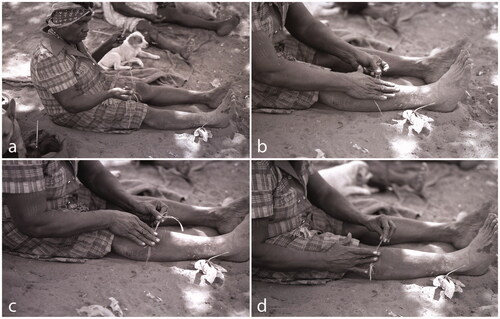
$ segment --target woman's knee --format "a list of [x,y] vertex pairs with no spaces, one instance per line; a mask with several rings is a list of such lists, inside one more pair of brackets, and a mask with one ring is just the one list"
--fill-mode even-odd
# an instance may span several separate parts
[[136,82],[135,87],[136,92],[139,96],[140,101],[144,103],[148,103],[150,100],[152,96],[152,89],[150,85],[146,83],[140,82]]
[[149,106],[145,117],[143,121],[144,125],[150,128],[157,129],[167,129],[169,121],[168,111],[164,110],[161,110],[150,107]]
[[147,256],[148,249],[138,245],[130,240],[122,237],[115,236],[112,245],[112,250],[119,255],[131,260],[144,261],[146,260]]

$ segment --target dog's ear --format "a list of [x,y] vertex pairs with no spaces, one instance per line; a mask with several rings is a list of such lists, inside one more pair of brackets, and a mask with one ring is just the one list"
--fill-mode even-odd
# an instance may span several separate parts
[[7,115],[11,120],[15,120],[16,118],[16,104],[14,99],[10,99],[9,104],[6,111],[7,111]]

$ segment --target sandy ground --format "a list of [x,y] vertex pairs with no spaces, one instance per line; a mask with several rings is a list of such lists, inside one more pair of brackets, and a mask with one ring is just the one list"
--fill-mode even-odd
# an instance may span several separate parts
[[[325,106],[302,111],[295,111],[289,115],[276,115],[252,113],[253,133],[252,151],[253,157],[281,158],[296,157],[316,157],[315,149],[319,149],[326,154],[326,158],[350,157],[377,158],[422,158],[426,157],[453,158],[491,158],[497,156],[498,103],[497,56],[498,52],[497,3],[457,3],[447,8],[439,8],[428,2],[428,10],[399,25],[402,38],[381,23],[373,22],[373,32],[362,17],[337,15],[319,17],[333,29],[346,29],[359,32],[390,44],[394,49],[394,53],[409,56],[418,56],[427,55],[434,48],[447,46],[464,37],[469,38],[472,44],[470,51],[473,62],[473,75],[468,91],[470,95],[458,103],[458,108],[452,113],[438,113],[422,110],[422,113],[433,118],[432,131],[425,131],[417,136],[407,136],[408,130],[407,126],[401,134],[394,125],[393,119],[402,119],[401,111],[393,111],[380,114],[374,106],[374,113],[352,113],[333,110]],[[418,9],[418,4],[412,3],[402,4],[401,16],[406,16]],[[258,153],[258,139],[267,144],[267,153]]]
[[[162,131],[144,129],[124,135],[84,132],[58,126],[52,123],[44,111],[36,91],[30,86],[14,86],[4,83],[3,90],[15,98],[18,104],[18,118],[25,140],[36,127],[36,121],[39,120],[40,129],[44,129],[58,136],[65,144],[65,148],[57,157],[99,158],[106,157],[145,158],[149,157],[162,158],[221,157],[243,158],[248,156],[249,120],[249,40],[248,5],[244,3],[224,3],[220,14],[224,16],[234,13],[241,15],[241,24],[229,36],[219,37],[213,32],[200,29],[191,29],[173,25],[161,26],[162,32],[185,41],[189,36],[194,36],[196,45],[204,43],[190,58],[188,66],[178,55],[168,57],[166,52],[152,47],[146,50],[162,57],[159,62],[143,58],[146,67],[154,67],[167,71],[172,70],[189,79],[184,88],[196,90],[208,90],[213,88],[213,84],[231,82],[236,98],[236,106],[231,118],[231,125],[223,129],[211,129],[214,137],[207,143],[195,141],[192,130]],[[3,3],[3,23],[2,27],[3,41],[3,78],[25,79],[30,73],[30,58],[39,41],[41,27],[51,3]],[[99,43],[108,36],[94,31],[112,34],[121,31],[96,17],[90,24],[91,31],[85,42],[91,52]],[[192,106],[186,110],[197,108],[208,112],[208,106]]]
[[[252,285],[252,315],[257,316],[376,316],[384,317],[397,316],[409,317],[418,316],[498,316],[498,262],[495,262],[483,277],[455,276],[466,285],[462,294],[457,294],[450,300],[435,297],[435,289],[432,285],[432,279],[370,281],[362,279],[344,279],[317,286],[288,286],[254,281]],[[462,171],[454,165],[429,163],[429,176],[428,183],[436,181],[434,185],[425,188],[425,193],[428,199],[427,203],[415,196],[404,196],[400,201],[409,207],[421,212],[423,221],[453,221],[459,212],[474,210],[487,200],[497,200],[497,162],[491,162],[487,165],[482,164],[472,171]],[[261,314],[256,310],[257,304],[267,298],[267,314]],[[391,202],[398,201],[393,193],[375,195]]]
[[[76,308],[93,304],[108,306],[110,296],[118,300],[126,316],[213,316],[247,316],[249,312],[249,263],[215,262],[227,269],[224,282],[217,280],[212,286],[201,281],[194,268],[192,261],[180,262],[135,262],[111,254],[99,260],[90,260],[83,264],[71,264],[37,261],[18,257],[3,253],[3,296],[2,303],[4,316],[77,316]],[[163,185],[188,197],[186,202],[195,205],[220,205],[223,200],[228,197],[236,198],[248,194],[248,162],[233,162],[213,162],[190,174],[192,185],[170,171],[161,169],[160,173],[154,166],[137,167],[133,165],[118,166],[119,163],[112,163],[111,169],[120,171],[122,179],[138,178],[157,185]],[[15,314],[9,312],[7,307],[12,302],[17,302]],[[146,297],[147,292],[163,299],[159,302]],[[199,166],[203,162],[198,162],[193,166]]]

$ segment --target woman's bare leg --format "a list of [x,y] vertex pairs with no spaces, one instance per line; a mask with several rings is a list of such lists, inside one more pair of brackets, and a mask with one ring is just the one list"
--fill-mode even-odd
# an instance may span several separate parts
[[229,93],[230,83],[227,83],[211,90],[207,91],[197,91],[165,86],[156,86],[147,84],[139,81],[136,85],[136,90],[142,102],[154,106],[160,106],[160,107],[173,105],[186,104],[204,104],[215,110],[222,102],[225,96]]
[[249,220],[248,216],[230,233],[213,237],[199,236],[191,235],[160,228],[158,230],[160,241],[155,247],[149,248],[141,247],[126,238],[120,237],[115,237],[112,246],[113,250],[120,255],[133,260],[146,261],[148,254],[148,250],[150,250],[149,261],[176,261],[204,259],[220,254],[225,254],[218,258],[225,260],[239,262],[247,261],[249,257]]
[[221,103],[215,110],[208,112],[189,112],[160,109],[149,107],[143,121],[142,125],[150,128],[164,130],[189,129],[203,126],[220,128],[229,126],[231,114],[235,102],[231,94],[227,94],[225,99]]
[[[380,248],[381,255],[374,264],[374,270],[371,278],[384,280],[389,279],[408,279],[434,276],[446,273],[456,269],[456,274],[471,275],[481,275],[487,272],[489,266],[496,258],[498,252],[497,239],[497,218],[494,214],[490,214],[479,231],[477,235],[466,248],[450,253],[430,253],[412,250],[386,247]],[[356,272],[367,278],[369,277],[369,265],[360,267]]]
[[456,108],[457,104],[463,97],[468,86],[471,76],[471,62],[469,55],[466,51],[462,51],[446,74],[441,77],[438,82],[422,86],[411,86],[395,85],[401,90],[395,96],[383,101],[366,100],[353,98],[344,93],[334,92],[320,92],[319,97],[319,102],[336,109],[346,111],[377,112],[378,110],[385,111],[412,109],[433,103],[425,109],[440,112],[451,112]]
[[[436,82],[447,72],[467,43],[468,42],[464,39],[458,41],[454,44],[428,57],[406,57],[366,48],[359,48],[362,50],[373,55],[376,55],[389,64],[389,70],[384,72],[384,76],[408,76],[422,79],[427,84]],[[330,68],[336,72],[355,72],[352,66],[345,63],[333,56],[318,51],[315,57],[314,64]]]
[[[452,244],[457,249],[461,249],[466,247],[473,239],[483,224],[488,215],[495,210],[492,202],[487,202],[481,206],[478,210],[467,214],[459,214],[456,222],[448,223],[425,222],[399,217],[389,217],[396,225],[396,230],[391,239],[388,245],[405,243],[443,242]],[[363,226],[355,225],[348,223],[344,223],[342,230],[343,235],[351,234],[363,243],[373,245],[378,245],[380,241],[380,237],[377,233],[370,231]]]
[[[176,218],[184,225],[195,226],[204,226],[214,228],[221,234],[225,234],[230,232],[241,223],[249,211],[249,200],[248,196],[244,196],[218,207],[208,207],[189,205],[169,200],[143,196],[133,196],[137,201],[153,201],[157,200],[161,201],[168,206],[167,214]],[[172,219],[166,219],[162,226],[173,225],[178,225],[176,221]]]

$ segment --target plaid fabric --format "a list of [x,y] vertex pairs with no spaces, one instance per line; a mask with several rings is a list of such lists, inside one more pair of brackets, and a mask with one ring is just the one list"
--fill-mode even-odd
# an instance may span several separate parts
[[[269,219],[267,244],[305,251],[326,251],[346,237],[340,235],[342,228],[342,222],[328,215],[320,209],[313,206],[307,198],[307,184],[309,177],[314,171],[309,162],[302,161],[295,177],[283,163],[264,161],[252,161],[252,219],[265,218]],[[262,268],[253,267],[253,277],[260,280],[292,284],[320,284],[329,280],[342,278],[343,273],[332,273],[324,271],[288,272],[278,272]],[[349,245],[359,245],[359,240],[353,239]]]
[[[252,3],[252,32],[262,31],[272,40],[278,57],[299,63],[304,63],[313,68],[322,68],[311,64],[317,51],[296,40],[285,32],[285,25],[287,13],[290,3]],[[306,109],[310,107],[318,100],[319,92],[315,91],[296,91],[270,86],[254,80],[252,82],[252,104],[254,109]]]
[[127,84],[130,88],[135,88],[135,83],[124,79],[108,77],[102,73],[100,68],[90,55],[82,42],[76,48],[66,44],[65,42],[51,34],[44,34],[42,41],[34,53],[31,63],[31,77],[42,103],[51,119],[56,124],[81,130],[88,131],[114,133],[128,133],[139,128],[147,112],[148,105],[133,101],[124,101],[117,99],[108,99],[90,110],[77,113],[69,113],[58,103],[53,94],[63,91],[72,87],[83,94],[95,94],[106,91],[115,85]]
[[[2,184],[2,194],[25,194],[45,191],[48,210],[59,210],[65,213],[79,214],[89,210],[102,209],[106,207],[106,202],[94,195],[77,181],[76,176],[78,164],[65,161],[31,160],[33,161],[3,161],[2,170],[3,175]],[[32,258],[49,260],[53,257],[58,261],[65,261],[72,262],[76,259],[89,258],[99,258],[111,251],[111,246],[114,235],[106,230],[95,231],[81,234],[76,236],[60,238],[32,238],[19,231],[12,221],[9,208],[3,198],[3,246],[5,251]]]
[[307,199],[307,191],[306,187],[309,176],[313,173],[313,169],[309,162],[302,160],[300,169],[297,173],[299,180],[275,165],[280,162],[258,161],[252,161],[252,218],[269,218],[268,235],[272,237],[291,231],[304,223],[307,215],[313,206]]
[[[342,228],[342,222],[331,217],[318,208],[314,208],[307,216],[306,224],[291,232],[268,239],[265,243],[298,250],[305,251],[324,252],[336,245],[359,246],[359,241],[353,238],[350,243],[342,243],[339,241],[347,238],[339,234]],[[282,272],[256,267],[252,268],[253,278],[258,280],[283,284],[299,284],[314,285],[323,284],[329,281],[341,279],[345,273],[340,273],[324,271],[314,271],[312,270],[304,271]]]

